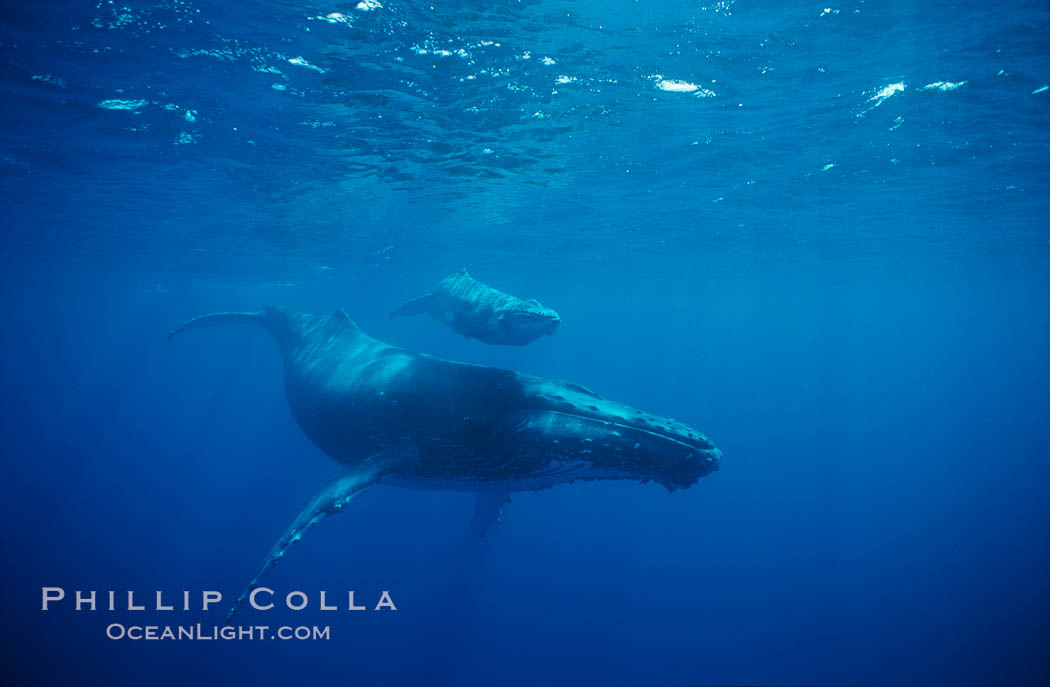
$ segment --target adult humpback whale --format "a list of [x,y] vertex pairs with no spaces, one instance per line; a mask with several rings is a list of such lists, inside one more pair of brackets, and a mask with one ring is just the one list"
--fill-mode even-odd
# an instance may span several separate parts
[[248,322],[262,326],[276,342],[284,361],[286,392],[291,412],[304,432],[320,449],[348,469],[318,493],[273,547],[230,612],[230,617],[262,577],[307,530],[327,515],[341,512],[353,495],[378,482],[404,487],[478,491],[477,529],[483,530],[498,518],[499,510],[508,492],[540,489],[572,480],[623,479],[658,482],[670,490],[687,487],[720,466],[721,454],[702,434],[674,420],[648,414],[609,400],[579,385],[520,374],[512,371],[448,361],[391,346],[366,335],[342,309],[327,317],[271,306],[257,312],[214,313],[193,319],[169,334],[169,340],[187,329]]

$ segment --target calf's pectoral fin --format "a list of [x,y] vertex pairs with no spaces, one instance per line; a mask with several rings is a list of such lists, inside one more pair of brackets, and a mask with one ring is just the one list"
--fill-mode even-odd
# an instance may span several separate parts
[[309,504],[298,516],[273,547],[233,606],[227,614],[226,621],[230,621],[247,599],[252,590],[259,585],[264,575],[277,563],[281,560],[290,546],[300,540],[304,533],[326,516],[342,512],[351,499],[365,489],[379,482],[389,471],[389,463],[380,462],[363,470],[349,471],[335,478],[316,494]]

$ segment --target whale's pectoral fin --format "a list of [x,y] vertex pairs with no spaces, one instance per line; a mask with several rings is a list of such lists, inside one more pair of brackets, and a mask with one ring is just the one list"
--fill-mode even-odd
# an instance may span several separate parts
[[503,506],[510,501],[509,495],[501,491],[478,492],[474,511],[470,525],[471,531],[484,538],[493,526],[500,522]]
[[403,304],[390,313],[389,319],[393,319],[399,317],[411,316],[431,313],[433,309],[433,294],[427,294],[427,295],[411,300]]
[[397,464],[397,460],[382,456],[372,458],[366,467],[345,473],[334,479],[315,495],[309,504],[298,516],[273,547],[233,606],[227,614],[226,621],[230,620],[244,603],[253,589],[258,586],[265,574],[282,559],[289,547],[300,540],[305,532],[325,517],[342,512],[351,499],[365,489],[377,483]]

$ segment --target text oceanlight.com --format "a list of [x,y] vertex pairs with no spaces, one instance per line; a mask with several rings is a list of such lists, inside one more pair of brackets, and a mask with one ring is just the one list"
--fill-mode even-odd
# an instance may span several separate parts
[[173,626],[169,625],[126,625],[118,623],[112,623],[106,627],[106,636],[112,640],[249,640],[330,640],[330,626],[281,626],[273,628],[267,625],[237,626],[203,626],[202,624]]

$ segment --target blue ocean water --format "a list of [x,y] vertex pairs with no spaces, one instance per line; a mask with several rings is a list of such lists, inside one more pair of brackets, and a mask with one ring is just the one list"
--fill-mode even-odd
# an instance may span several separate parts
[[[0,238],[3,292],[3,557],[0,680],[4,685],[359,684],[379,685],[1044,684],[1050,671],[1050,164],[1050,11],[1045,3],[498,1],[220,2],[102,0],[96,4],[40,1],[0,7]],[[264,333],[248,328],[201,331],[169,344],[165,334],[191,316],[273,304],[324,314],[343,306],[369,335],[416,351],[572,381],[703,430],[725,453],[721,469],[685,491],[627,482],[587,482],[516,495],[487,539],[469,532],[470,495],[376,487],[312,531],[266,580],[278,592],[308,591],[312,607],[245,613],[241,623],[330,625],[329,641],[112,641],[107,624],[221,623],[221,611],[74,611],[69,601],[43,613],[40,587],[166,594],[215,589],[231,600],[289,522],[339,467],[307,441],[286,408],[280,360]],[[463,266],[492,285],[558,309],[560,331],[525,348],[500,348],[462,339],[426,319],[388,321],[388,311]],[[390,589],[398,612],[319,612],[317,592],[353,590],[371,604]]]

